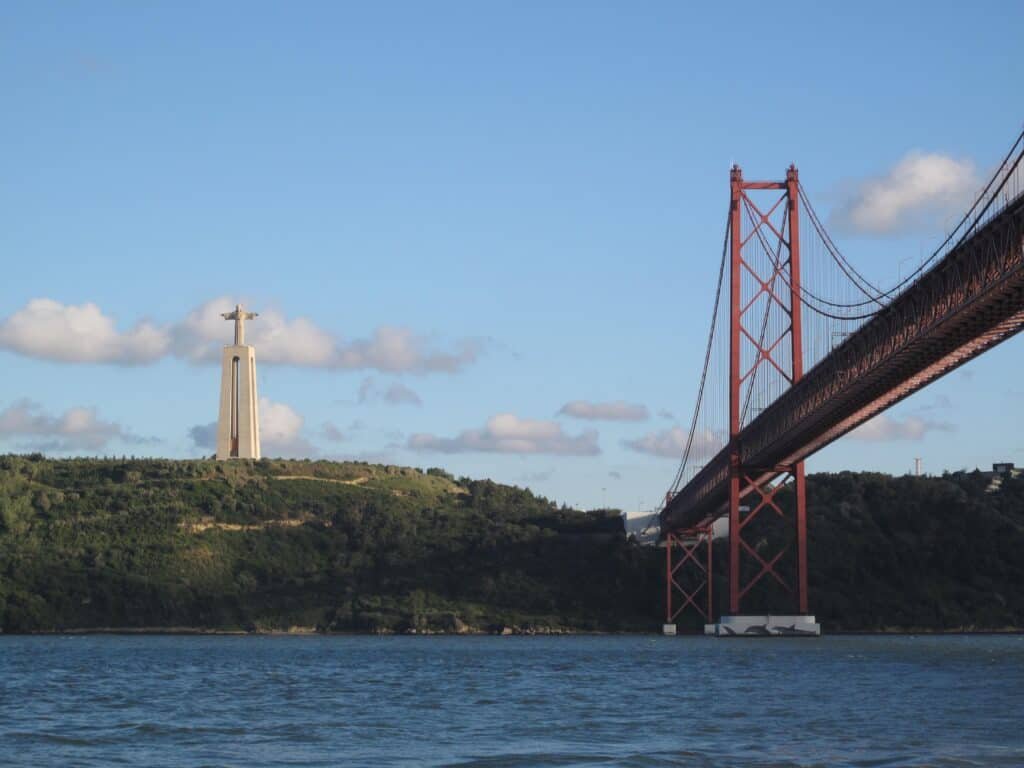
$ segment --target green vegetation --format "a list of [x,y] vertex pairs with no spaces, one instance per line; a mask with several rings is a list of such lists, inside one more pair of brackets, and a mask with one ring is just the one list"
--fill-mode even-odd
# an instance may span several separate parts
[[895,477],[871,473],[818,474],[808,478],[810,605],[827,629],[864,630],[905,629],[962,629],[993,630],[1024,627],[1024,477],[1006,478],[994,484],[989,474],[976,471],[947,474],[941,477]]
[[[457,480],[444,472],[351,463],[292,461],[49,460],[39,456],[0,456],[0,625],[6,633],[80,628],[201,628],[214,630],[427,631],[573,630],[648,631],[659,627],[663,608],[663,552],[627,541],[615,512],[584,513],[558,506],[525,490],[483,481]],[[826,630],[942,629],[1024,627],[1024,478],[1007,478],[996,488],[989,477],[978,472],[923,478],[847,473],[809,477],[811,604]],[[716,594],[725,597],[725,547],[716,543]],[[770,546],[772,534],[750,527],[754,547]]]
[[40,457],[0,456],[0,621],[5,632],[111,627],[199,627],[212,629],[285,630],[296,627],[335,631],[493,631],[505,626],[545,631],[564,629],[648,629],[660,603],[658,571],[645,567],[652,553],[626,540],[616,513],[585,514],[557,506],[528,492],[490,482],[456,481],[445,472],[345,463],[290,461],[47,460]]
[[[941,477],[896,477],[874,473],[817,474],[807,477],[809,606],[826,631],[968,631],[1024,629],[1024,476],[994,481],[988,472],[952,472]],[[744,529],[744,537],[766,560],[792,542],[792,525],[779,526],[777,516],[767,509]],[[751,591],[745,606],[766,606],[779,613],[795,613],[794,597],[766,576]],[[723,539],[714,545],[716,611],[727,614],[727,544]],[[785,558],[778,567],[787,582],[794,583],[793,558]],[[744,584],[757,573],[758,565],[747,557]],[[777,496],[783,509],[789,509],[792,501],[785,488]],[[689,618],[689,629],[697,629],[696,620]]]

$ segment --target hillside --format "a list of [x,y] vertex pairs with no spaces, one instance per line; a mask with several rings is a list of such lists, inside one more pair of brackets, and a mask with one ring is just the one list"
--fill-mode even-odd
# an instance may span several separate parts
[[[271,460],[223,463],[211,461],[48,459],[37,456],[0,456],[0,626],[6,633],[84,628],[199,628],[212,630],[427,631],[575,630],[650,631],[661,625],[663,606],[663,550],[640,547],[627,540],[615,512],[584,513],[558,506],[525,490],[485,481],[457,480],[442,471],[348,463]],[[1024,626],[1024,478],[1006,479],[997,489],[983,472],[919,478],[860,473],[808,476],[811,607],[827,631],[1002,629]],[[726,598],[725,541],[716,542],[715,595]],[[772,538],[750,527],[749,540],[759,548]],[[698,628],[691,616],[683,624]]]
[[[1024,477],[1004,478],[999,485],[988,474],[975,471],[951,473],[935,478],[847,472],[807,476],[808,521],[808,571],[810,608],[827,631],[998,631],[1024,628]],[[759,526],[760,516],[744,530],[745,540],[768,559],[786,543],[775,530]],[[765,599],[779,613],[793,612],[792,598],[770,578],[765,578],[751,591],[749,606]],[[727,541],[715,543],[714,560],[716,606],[719,613],[727,613]],[[789,500],[784,489],[777,498],[785,505]],[[792,569],[779,568],[791,583]]]
[[285,630],[295,627],[335,631],[485,631],[507,626],[537,629],[647,629],[660,601],[657,570],[646,567],[653,554],[626,541],[617,514],[586,514],[558,507],[523,490],[484,481],[455,480],[442,472],[352,463],[293,461],[234,462],[147,460],[63,460],[0,456],[0,618],[5,632],[98,627],[197,627],[225,630]]
[[810,600],[813,608],[828,628],[854,630],[909,629],[1024,629],[1024,477],[1006,478],[997,487],[985,472],[953,472],[940,477],[895,477],[872,473],[817,474],[808,478]]

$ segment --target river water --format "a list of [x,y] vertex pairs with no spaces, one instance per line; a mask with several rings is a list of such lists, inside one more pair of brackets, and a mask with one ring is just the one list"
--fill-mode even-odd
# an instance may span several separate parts
[[692,637],[378,637],[0,636],[0,765],[51,766],[443,766],[890,766],[1024,766],[1024,636],[825,637],[820,639],[716,639]]

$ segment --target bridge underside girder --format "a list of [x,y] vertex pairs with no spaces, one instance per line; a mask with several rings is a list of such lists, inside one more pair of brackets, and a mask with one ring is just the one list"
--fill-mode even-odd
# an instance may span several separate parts
[[[835,349],[749,424],[737,438],[740,462],[752,479],[740,491],[743,496],[884,410],[1024,328],[1024,199],[1018,199],[979,229]],[[727,446],[670,500],[660,515],[663,532],[700,526],[728,513],[731,446]]]

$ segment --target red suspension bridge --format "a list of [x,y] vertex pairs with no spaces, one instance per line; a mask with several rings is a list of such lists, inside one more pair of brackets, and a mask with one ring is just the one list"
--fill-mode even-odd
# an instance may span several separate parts
[[[672,631],[683,610],[695,610],[716,634],[818,631],[809,614],[807,572],[807,522],[804,460],[844,434],[1024,328],[1024,136],[1022,132],[976,200],[942,244],[907,277],[885,291],[872,283],[841,253],[819,219],[792,165],[782,181],[748,181],[734,165],[730,175],[730,201],[716,295],[697,399],[681,465],[660,513],[661,533],[666,545],[666,631]],[[728,519],[728,613],[715,625],[711,558],[714,523]],[[776,622],[768,614],[788,614]]]

